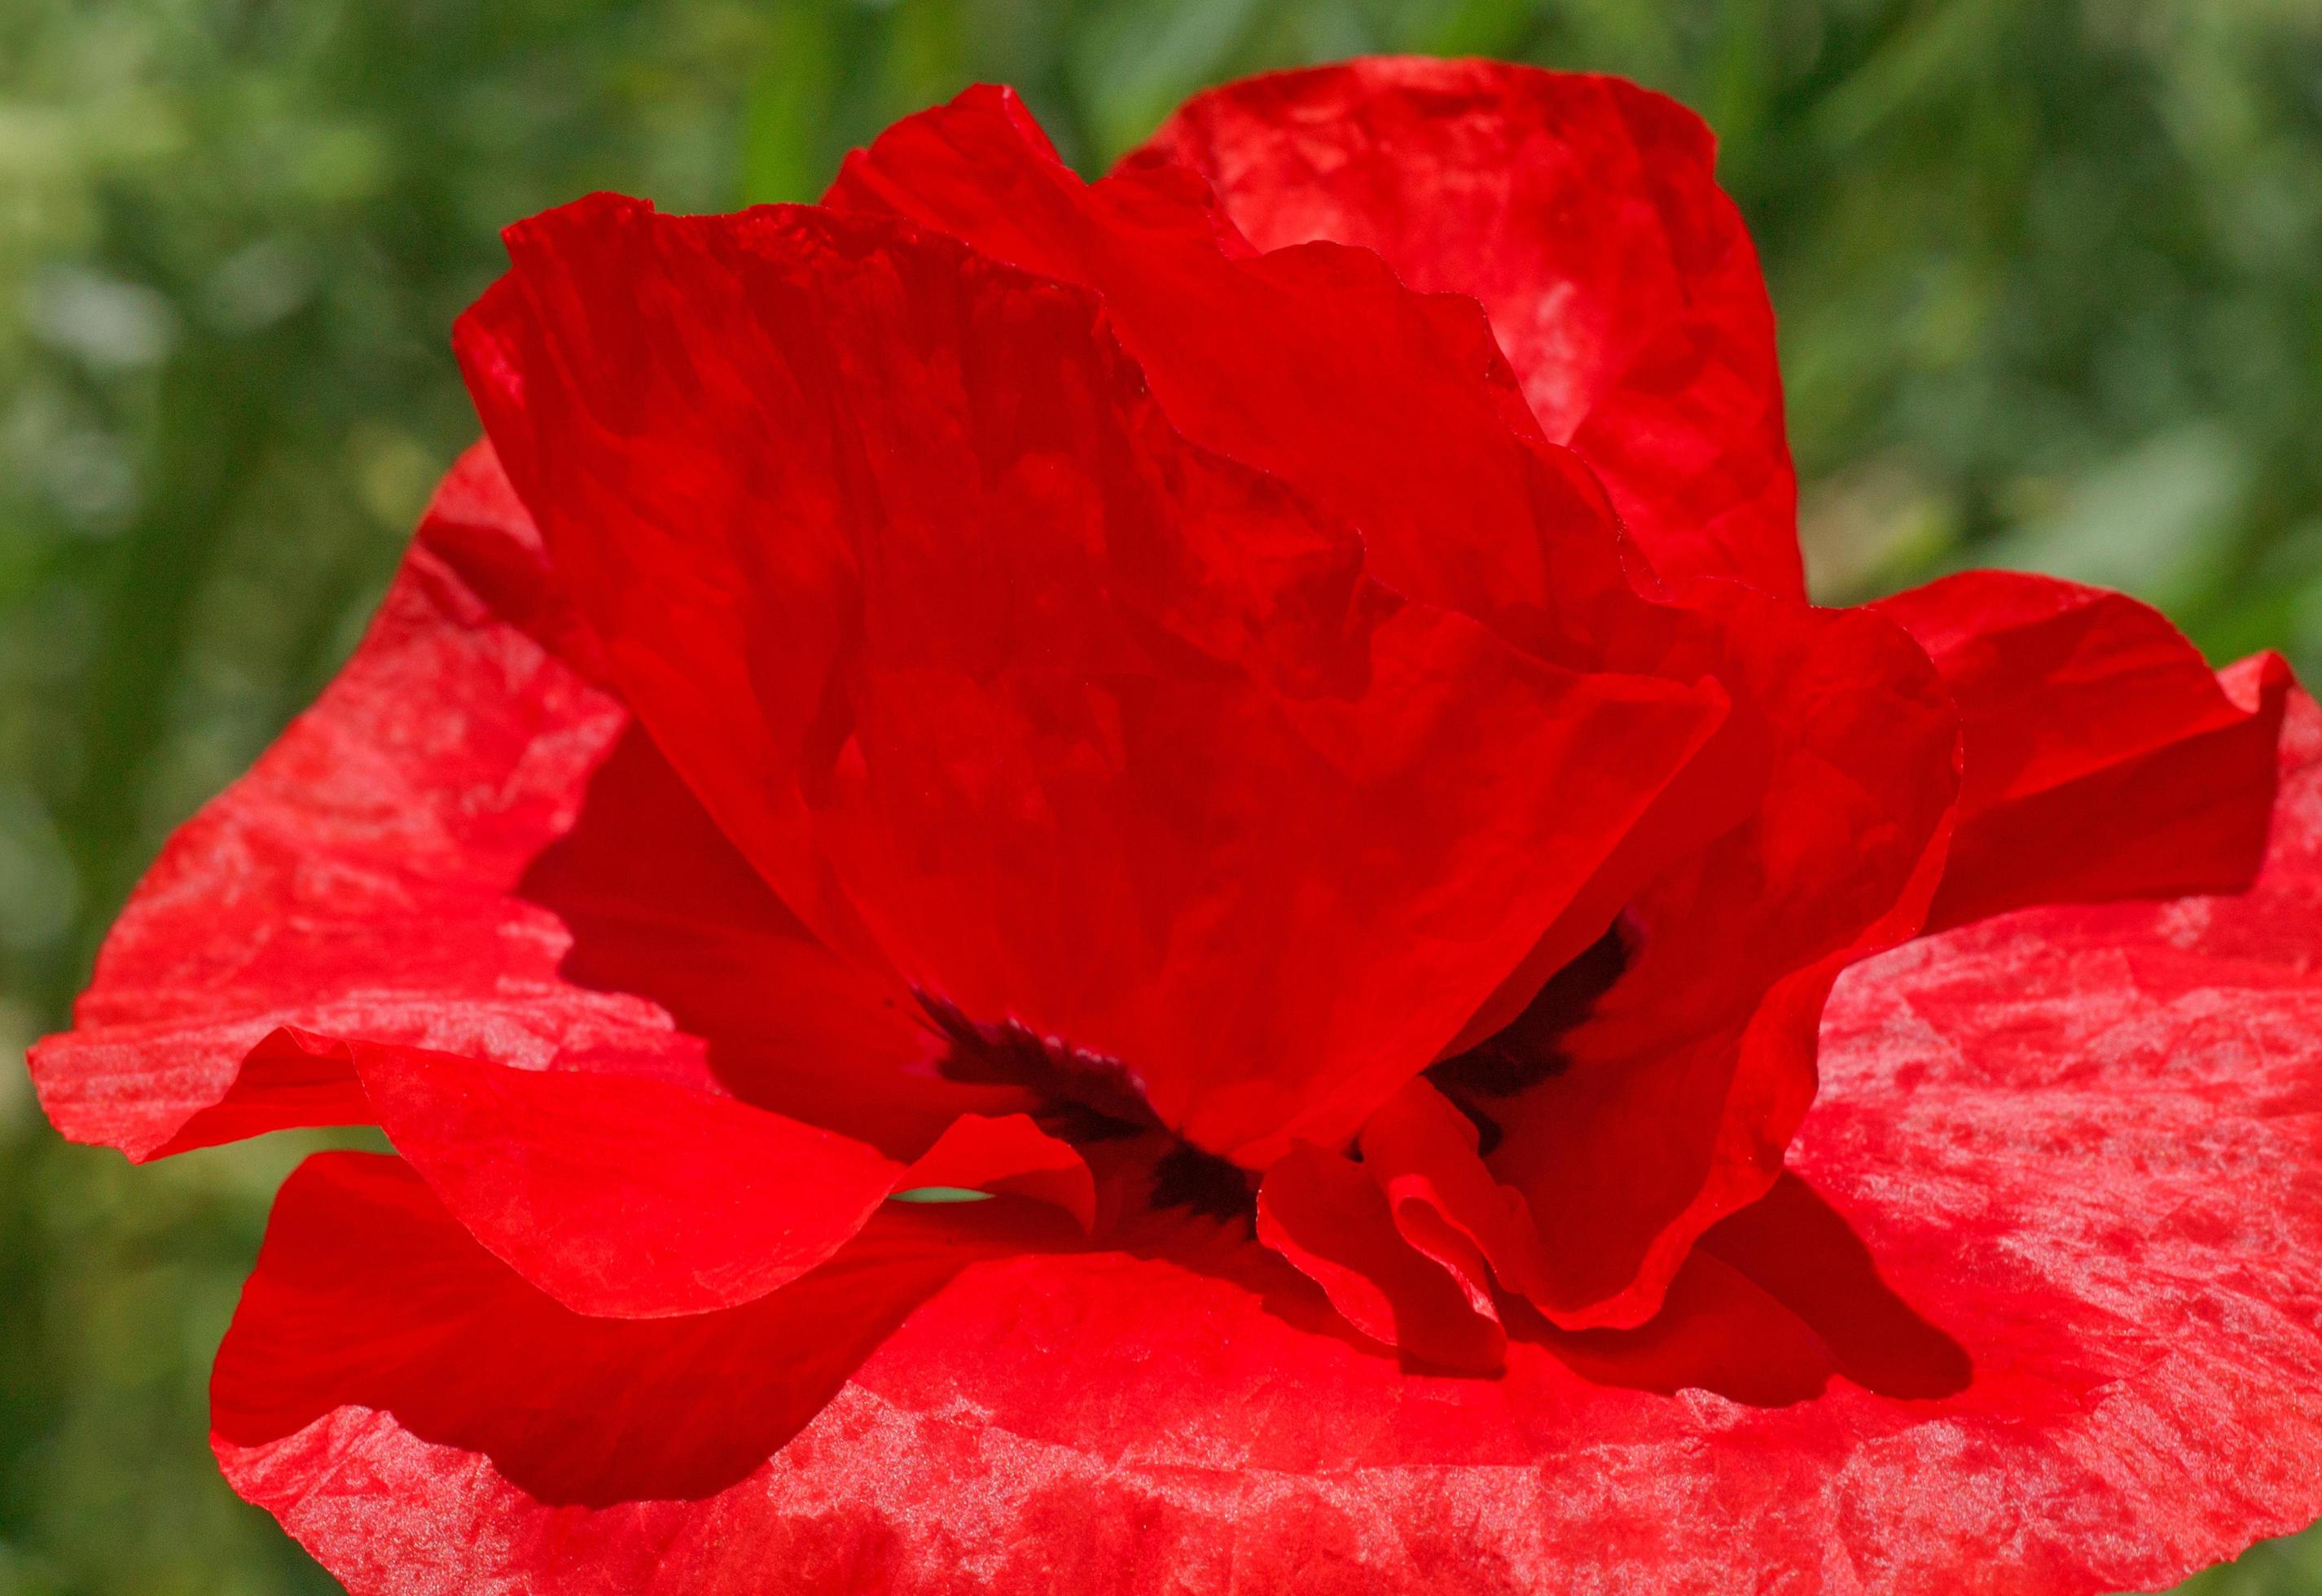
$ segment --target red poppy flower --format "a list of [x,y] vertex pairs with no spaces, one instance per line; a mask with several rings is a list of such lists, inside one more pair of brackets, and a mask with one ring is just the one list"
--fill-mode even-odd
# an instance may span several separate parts
[[290,1179],[215,1373],[215,1444],[228,1477],[357,1591],[1970,1589],[2071,1591],[2162,1582],[2322,1511],[2321,716],[2270,657],[2216,675],[2161,617],[2130,600],[2027,575],[1969,574],[1854,612],[1805,602],[1767,296],[1696,119],[1624,83],[1473,63],[1373,61],[1243,83],[1196,99],[1108,179],[1084,185],[1006,91],[974,89],[852,157],[823,205],[689,219],[600,196],[512,227],[510,270],[459,324],[457,348],[489,436],[452,471],[357,657],[261,763],[175,837],[114,929],[72,1030],[35,1052],[41,1100],[61,1131],[144,1159],[290,1125],[378,1124],[401,1156],[317,1156]]

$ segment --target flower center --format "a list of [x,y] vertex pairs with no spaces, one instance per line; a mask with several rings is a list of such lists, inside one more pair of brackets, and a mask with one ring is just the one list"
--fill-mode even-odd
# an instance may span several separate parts
[[[1218,1218],[1254,1218],[1254,1177],[1230,1161],[1175,1136],[1150,1107],[1134,1072],[1118,1059],[1041,1035],[1013,1019],[991,1026],[971,1020],[946,1001],[920,992],[920,1005],[951,1046],[938,1068],[946,1078],[965,1083],[1018,1085],[1042,1099],[1032,1117],[1050,1134],[1076,1145],[1120,1141],[1153,1134],[1169,1135],[1175,1144],[1154,1163],[1150,1200],[1155,1208],[1180,1207]],[[932,1195],[938,1188],[909,1194],[919,1201],[967,1200],[965,1197]]]
[[[955,1082],[1022,1087],[1040,1099],[1031,1116],[1047,1133],[1079,1147],[1160,1134],[1174,1143],[1154,1162],[1151,1199],[1156,1208],[1179,1207],[1220,1218],[1253,1216],[1256,1184],[1252,1172],[1174,1135],[1149,1106],[1135,1072],[1119,1059],[1039,1034],[1014,1019],[990,1024],[972,1020],[946,1000],[921,991],[916,995],[931,1023],[950,1044],[938,1070]],[[1504,1138],[1491,1106],[1561,1072],[1569,1064],[1561,1043],[1626,972],[1641,932],[1624,915],[1549,980],[1516,1019],[1478,1045],[1431,1065],[1425,1074],[1477,1127],[1479,1154],[1488,1156]],[[932,1203],[976,1201],[983,1193],[948,1188],[924,1188],[902,1194],[900,1200]]]

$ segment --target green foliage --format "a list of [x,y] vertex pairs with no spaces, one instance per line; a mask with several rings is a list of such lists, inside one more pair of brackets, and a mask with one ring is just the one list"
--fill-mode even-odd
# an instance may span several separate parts
[[[445,349],[451,318],[495,273],[500,223],[597,187],[648,194],[673,210],[812,196],[846,146],[978,77],[1019,84],[1069,156],[1092,170],[1135,141],[1187,90],[1244,71],[1372,50],[1486,53],[1623,72],[1687,99],[1722,131],[1724,174],[1760,237],[1780,312],[1811,569],[1824,595],[1853,599],[1965,562],[2023,563],[2124,586],[2164,604],[2217,656],[2276,645],[2322,674],[2322,10],[2307,0],[1768,0],[1730,5],[1496,0],[675,0],[620,5],[603,0],[11,0],[0,8],[0,1034],[17,1043],[59,1024],[108,916],[169,828],[243,766],[350,649],[433,479],[474,429]],[[203,1442],[205,1368],[291,1147],[221,1150],[144,1172],[54,1142],[12,1073],[0,1093],[0,1591],[269,1592],[329,1588],[295,1548],[215,1481]],[[2204,1578],[2216,1593],[2322,1590],[2315,1552],[2298,1542]]]

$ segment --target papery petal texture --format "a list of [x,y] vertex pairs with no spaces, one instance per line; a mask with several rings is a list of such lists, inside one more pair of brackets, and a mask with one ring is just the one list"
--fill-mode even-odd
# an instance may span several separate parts
[[[379,1123],[487,1245],[560,1300],[596,1313],[652,1315],[729,1306],[780,1286],[850,1237],[947,1127],[1029,1106],[1019,1090],[947,1082],[932,1067],[946,1044],[891,984],[848,968],[808,935],[726,842],[593,676],[596,645],[544,567],[536,536],[488,449],[472,452],[446,482],[379,619],[343,675],[259,766],[178,834],[109,938],[75,1031],[35,1048],[32,1072],[50,1116],[66,1134],[147,1158],[289,1126]],[[1072,1151],[1031,1130],[949,1166],[958,1181],[1030,1186],[1085,1217],[1090,1204]]]
[[318,704],[172,841],[109,937],[73,1030],[33,1050],[41,1102],[63,1133],[147,1159],[291,1126],[377,1125],[396,1154],[315,1156],[287,1181],[213,1378],[213,1444],[229,1479],[358,1592],[1995,1590],[2059,1596],[2163,1584],[2322,1509],[2322,714],[2270,655],[2218,672],[2159,614],[2124,597],[2023,573],[1970,572],[1851,611],[1805,602],[1766,289],[1699,121],[1633,85],[1485,63],[1377,59],[1255,79],[1199,96],[1105,178],[1070,171],[1012,91],[977,87],[856,151],[820,205],[686,218],[601,194],[510,228],[510,269],[459,323],[455,350],[488,433],[439,489],[375,625]]
[[861,1141],[718,1096],[640,1077],[526,1072],[443,1055],[355,1044],[356,1069],[381,1128],[480,1242],[562,1303],[599,1317],[644,1317],[701,1312],[749,1301],[797,1279],[855,1236],[892,1192],[937,1182],[966,1190],[1010,1190],[1053,1200],[1087,1224],[1092,1216],[1091,1176],[1077,1154],[1018,1114],[1000,1121],[963,1115],[908,1169]]
[[1937,929],[2007,908],[2044,902],[2091,901],[2234,889],[2250,880],[2263,854],[2270,810],[2249,797],[2267,789],[2290,674],[2277,658],[2247,673],[2240,699],[2226,691],[2197,650],[2162,616],[2126,596],[2026,573],[1973,570],[1883,600],[1875,607],[1909,630],[1936,664],[1962,716],[1961,813],[1929,926]]
[[1261,250],[1325,239],[1373,250],[1415,289],[1470,295],[1481,302],[1546,435],[1586,459],[1663,577],[1726,576],[1795,597],[1805,592],[1795,522],[1796,482],[1784,433],[1772,310],[1740,214],[1713,179],[1714,139],[1700,120],[1677,103],[1622,80],[1486,61],[1375,59],[1252,78],[1195,96],[1128,163],[1185,165],[1208,178],[1230,221]]
[[1900,631],[1860,612],[1813,612],[1728,584],[1709,584],[1698,602],[1723,616],[1739,699],[1760,721],[1755,804],[1732,828],[1669,862],[1636,886],[1607,940],[1618,971],[1577,1012],[1561,1012],[1560,992],[1544,989],[1548,1026],[1518,1026],[1439,1072],[1448,1088],[1492,1123],[1498,1138],[1486,1159],[1496,1175],[1528,1196],[1553,1269],[1540,1307],[1566,1326],[1634,1325],[1651,1314],[1696,1238],[1712,1223],[1766,1193],[1815,1090],[1816,1035],[1824,1001],[1842,968],[1915,933],[1940,871],[1952,814],[1955,721],[1931,670]]
[[[866,1250],[863,1264],[910,1307],[783,1446],[801,1409],[780,1395],[684,1409],[682,1448],[623,1444],[626,1408],[588,1398],[592,1380],[701,1390],[679,1369],[721,1366],[761,1383],[781,1370],[786,1290],[731,1314],[641,1326],[616,1351],[490,1261],[393,1166],[320,1164],[293,1181],[219,1366],[217,1448],[239,1490],[271,1509],[357,1591],[745,1590],[773,1581],[834,1590],[996,1591],[1067,1582],[1093,1590],[1734,1590],[1778,1577],[1796,1590],[2071,1592],[2159,1586],[2322,1510],[2322,1149],[2310,1133],[2322,1015],[2313,933],[2322,890],[2322,716],[2301,698],[2284,739],[2289,776],[2264,871],[2247,896],[2014,913],[1887,954],[1841,980],[1825,1025],[1823,1094],[1771,1198],[1709,1232],[1654,1323],[1638,1331],[1513,1331],[1504,1375],[1485,1381],[1407,1367],[1340,1332],[1316,1290],[1231,1227],[1156,1215],[1103,1249],[1043,1250],[983,1204]],[[540,1419],[511,1427],[507,1402],[459,1400],[490,1370],[537,1400]],[[371,1277],[331,1266],[328,1248],[371,1234],[392,1272]]]
[[845,210],[895,215],[957,237],[994,259],[1091,289],[1172,423],[1193,441],[1274,474],[1360,534],[1367,574],[1395,592],[1478,618],[1525,651],[1558,662],[1601,666],[1610,637],[1650,622],[1625,570],[1614,516],[1595,476],[1569,451],[1545,444],[1478,307],[1463,295],[1412,293],[1373,251],[1318,242],[1257,256],[1215,208],[1201,178],[1179,168],[1135,166],[1088,185],[1054,156],[1010,91],[980,88],[900,123],[847,161],[826,201]]
[[[948,105],[904,121],[846,163],[829,202],[914,219],[1023,266],[1092,287],[1174,421],[1321,497],[1360,532],[1382,580],[1473,614],[1544,658],[1582,652],[1678,679],[1713,679],[1738,707],[1720,725],[1721,744],[1660,792],[1449,1050],[1490,1038],[1626,907],[1666,899],[1692,938],[1668,937],[1632,990],[1662,1026],[1562,1091],[1537,1094],[1505,1163],[1575,1218],[1557,1238],[1568,1276],[1540,1301],[1572,1322],[1632,1322],[1649,1314],[1699,1230],[1765,1190],[1813,1089],[1813,1021],[1842,964],[1916,930],[1927,864],[1944,839],[1954,716],[1909,640],[1865,616],[1833,624],[1785,599],[1705,590],[1664,605],[1632,592],[1604,518],[1553,493],[1571,462],[1503,402],[1496,349],[1459,294],[1412,295],[1382,269],[1375,247],[1406,273],[1393,241],[1355,229],[1356,248],[1263,234],[1291,246],[1254,257],[1166,161],[1141,160],[1092,186],[1061,166],[1012,96],[974,89]],[[1511,71],[1506,90],[1462,111],[1472,123],[1565,105],[1571,122],[1624,138],[1623,116],[1683,115],[1624,87]],[[1449,179],[1406,197],[1413,215],[1466,193]],[[1753,260],[1735,222],[1739,265],[1765,319]],[[1619,1164],[1606,1175],[1576,1172],[1574,1147]],[[1324,138],[1352,125],[1329,108],[1312,113]],[[1254,191],[1253,228],[1278,220]],[[1427,286],[1480,291],[1453,272]],[[1637,1172],[1640,1140],[1663,1172]],[[1602,1109],[1577,1094],[1610,1090],[1618,1102]],[[1826,826],[1819,847],[1786,839]],[[1493,236],[1529,236],[1501,220]]]
[[[336,1038],[413,1046],[535,1069],[621,1072],[736,1095],[914,1156],[959,1112],[1017,1108],[1010,1094],[948,1085],[917,1068],[941,1050],[891,989],[835,961],[766,890],[589,670],[594,645],[552,581],[532,527],[488,448],[479,448],[447,479],[378,618],[344,672],[255,768],[175,835],[109,936],[71,1032],[36,1047],[32,1072],[50,1117],[70,1137],[114,1144],[139,1159],[288,1125],[368,1122]],[[309,1035],[272,1042],[237,1090],[246,1056],[284,1026]]]
[[807,923],[980,1023],[1010,1022],[1117,1064],[1166,1125],[1260,1168],[1294,1135],[1341,1137],[1449,1041],[1723,716],[1717,686],[1549,664],[1467,616],[1392,595],[1364,576],[1361,541],[1285,482],[1188,442],[1158,408],[1087,292],[1008,268],[886,218],[779,207],[729,219],[662,217],[634,203],[599,198],[512,231],[515,269],[462,324],[461,349],[488,424],[631,704],[713,813]]

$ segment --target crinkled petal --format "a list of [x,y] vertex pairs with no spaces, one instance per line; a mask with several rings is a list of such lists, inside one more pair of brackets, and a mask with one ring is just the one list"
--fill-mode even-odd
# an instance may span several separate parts
[[1011,90],[977,87],[946,105],[903,120],[848,160],[826,202],[842,209],[897,215],[961,239],[991,258],[1092,289],[1174,425],[1193,442],[1275,475],[1362,534],[1369,573],[1394,591],[1476,617],[1543,659],[1595,664],[1609,635],[1640,611],[1612,515],[1595,477],[1566,451],[1546,445],[1471,298],[1413,293],[1372,252],[1320,242],[1254,258],[1195,177],[1174,167],[1131,168],[1091,186],[1059,161]]
[[1360,540],[1275,479],[1200,449],[1172,430],[1085,291],[1025,275],[890,219],[779,207],[732,218],[671,218],[604,196],[512,229],[513,271],[462,321],[459,344],[480,410],[629,702],[714,815],[804,919],[981,1025],[1012,1021],[1120,1069],[1166,1122],[1259,1168],[1297,1135],[1339,1143],[1454,1034],[1723,715],[1716,685],[1569,670],[1522,652],[1467,616],[1394,597],[1363,575]]
[[1703,582],[1687,596],[1724,655],[1717,667],[1732,689],[1742,751],[1726,764],[1753,800],[1741,822],[1649,873],[1628,895],[1606,945],[1615,964],[1601,991],[1568,992],[1593,966],[1576,961],[1510,1028],[1438,1071],[1449,1089],[1494,1126],[1489,1169],[1530,1200],[1548,1269],[1539,1307],[1565,1326],[1634,1325],[1651,1314],[1696,1236],[1715,1220],[1765,1194],[1815,1093],[1817,1024],[1832,983],[1846,965],[1915,934],[1937,881],[1955,798],[1956,716],[1924,655],[1897,627],[1866,611],[1816,611],[1728,583]]
[[1955,712],[1923,652],[1896,625],[1869,613],[1824,611],[1713,580],[1670,601],[1666,669],[1705,671],[1727,688],[1733,708],[1705,751],[1671,784],[1432,1072],[1460,1109],[1419,1081],[1377,1109],[1362,1132],[1366,1163],[1389,1190],[1404,1238],[1465,1277],[1462,1254],[1488,1264],[1488,1275],[1562,1326],[1636,1325],[1653,1314],[1696,1238],[1718,1219],[1765,1194],[1815,1089],[1816,1026],[1830,985],[1843,967],[1919,930],[1954,816],[1958,732]]
[[1264,251],[1323,239],[1375,250],[1412,288],[1477,297],[1549,439],[1570,445],[1601,477],[1629,527],[1665,579],[1725,575],[1792,597],[1805,595],[1771,312],[1753,248],[1736,208],[1714,181],[1714,137],[1684,106],[1623,80],[1478,60],[1376,59],[1252,78],[1194,96],[1123,169],[1181,164],[1203,175],[1239,232]]
[[2125,596],[2028,573],[1974,570],[1882,600],[1876,607],[1909,630],[1934,661],[1962,715],[1962,808],[1929,926],[1934,930],[2026,905],[2235,890],[2247,883],[2262,859],[2274,794],[2274,752],[2290,675],[2279,659],[2262,668],[2247,704],[2229,698],[2195,647],[2161,614]]
[[189,1123],[189,1132],[256,1110],[279,1119],[289,1103],[316,1104],[305,1124],[378,1124],[469,1233],[531,1283],[578,1313],[640,1318],[707,1312],[755,1300],[815,1267],[856,1234],[891,1193],[932,1184],[1027,1198],[1065,1208],[1087,1230],[1094,1221],[1093,1177],[1078,1154],[1023,1116],[959,1116],[908,1168],[866,1143],[716,1094],[644,1076],[584,1072],[523,1070],[394,1044],[340,1041],[285,1027],[253,1047],[226,1099]]
[[591,680],[595,643],[556,588],[535,534],[488,447],[478,447],[447,478],[370,632],[341,675],[256,766],[175,834],[109,935],[72,1031],[40,1044],[32,1061],[43,1107],[64,1135],[149,1157],[280,1127],[361,1117],[337,1053],[277,1041],[262,1059],[251,1052],[287,1026],[320,1037],[421,1047],[535,1069],[635,1073],[737,1096],[915,1156],[960,1112],[1020,1108],[1019,1093],[943,1083],[929,1068],[943,1045],[891,986],[845,966],[807,934],[727,843],[612,697]]
[[[1036,1252],[970,1263],[855,1363],[869,1292],[830,1300],[806,1349],[847,1347],[810,1418],[789,1396],[783,1338],[712,1340],[757,1314],[772,1324],[818,1273],[734,1314],[611,1326],[619,1335],[700,1336],[705,1351],[569,1339],[600,1328],[526,1290],[444,1219],[380,1227],[360,1210],[390,1202],[338,1178],[294,1181],[221,1362],[218,1451],[239,1491],[269,1508],[355,1591],[1205,1590],[1552,1591],[1787,1588],[1942,1596],[1967,1588],[2053,1596],[2163,1587],[2322,1509],[2322,1146],[2314,1131],[2322,1040],[2322,716],[2301,699],[2286,740],[2292,762],[2266,867],[2246,897],[2024,911],[1908,945],[1850,971],[1830,1005],[1821,1099],[1773,1195],[1705,1236],[1660,1317],[1641,1330],[1513,1334],[1503,1376],[1465,1379],[1411,1368],[1341,1332],[1314,1286],[1239,1233],[1154,1215],[1111,1252]],[[398,1203],[429,1200],[403,1176]]]
[[[2278,660],[2253,664],[2230,694],[2173,626],[2135,600],[2029,575],[1972,572],[1873,606],[1927,652],[1961,716],[1958,810],[1948,819],[1936,809],[1952,734],[1924,675],[1863,616],[1815,616],[1760,597],[1736,606],[1705,583],[1678,604],[1723,612],[1726,661],[1718,669],[1736,707],[1714,742],[1624,844],[1641,860],[1664,814],[1695,821],[1763,780],[1756,816],[1676,866],[1632,884],[1618,855],[1520,974],[1571,948],[1582,908],[1620,917],[1628,956],[1617,987],[1576,1009],[1556,988],[1499,1034],[1513,981],[1459,1039],[1524,1088],[1464,1096],[1495,1127],[1491,1167],[1532,1199],[1556,1284],[1532,1300],[1561,1324],[1632,1323],[1648,1312],[1700,1228],[1762,1192],[1814,1089],[1815,1017],[1842,965],[1914,933],[2028,904],[2229,889],[2247,881],[2263,845],[2274,786],[2272,752],[2289,679]],[[1774,765],[1769,777],[1748,774],[1770,727]]]
[[903,1170],[868,1145],[718,1096],[646,1078],[522,1071],[418,1051],[354,1045],[354,1064],[381,1128],[450,1210],[482,1245],[558,1301],[582,1313],[619,1318],[700,1313],[761,1297],[818,1264],[857,1232],[891,1193]]
[[1486,1293],[1494,1281],[1507,1292],[1540,1303],[1550,1300],[1549,1272],[1531,1208],[1522,1192],[1497,1181],[1480,1158],[1477,1126],[1424,1079],[1412,1081],[1373,1115],[1359,1140],[1364,1167],[1384,1190],[1403,1238],[1460,1275],[1471,1296]]
[[610,1317],[658,1317],[732,1308],[783,1286],[824,1261],[858,1232],[893,1190],[934,1184],[1036,1197],[1067,1208],[1086,1227],[1093,1216],[1091,1176],[1077,1154],[1019,1115],[999,1120],[963,1116],[908,1170],[864,1143],[718,1096],[644,1078],[522,1071],[413,1050],[357,1045],[353,1062],[380,1126],[464,1227],[526,1279],[577,1312]]
[[[772,1296],[727,1311],[654,1319],[589,1318],[540,1292],[475,1242],[407,1165],[371,1154],[328,1154],[311,1158],[285,1183],[262,1254],[214,1372],[213,1421],[221,1451],[324,1421],[307,1457],[319,1458],[334,1445],[334,1410],[359,1404],[373,1418],[478,1446],[539,1500],[617,1513],[639,1499],[707,1497],[748,1475],[798,1430],[896,1322],[974,1258],[1066,1241],[1071,1230],[1048,1211],[1003,1202],[941,1210],[888,1204],[836,1257]],[[354,1500],[377,1490],[391,1512],[397,1485],[349,1475],[336,1485]],[[617,1569],[588,1571],[584,1588],[619,1588]]]
[[1319,1285],[1343,1318],[1372,1340],[1428,1362],[1484,1373],[1500,1367],[1506,1344],[1485,1283],[1479,1292],[1472,1259],[1456,1256],[1450,1263],[1413,1245],[1401,1232],[1385,1194],[1362,1166],[1341,1155],[1303,1143],[1268,1168],[1257,1195],[1257,1237]]
[[[1719,621],[1633,594],[1604,526],[1557,492],[1556,458],[1528,444],[1529,425],[1505,426],[1497,359],[1466,301],[1410,293],[1369,252],[1313,242],[1256,259],[1180,167],[1138,162],[1092,186],[1063,165],[1012,91],[977,87],[946,105],[903,120],[849,159],[827,201],[843,208],[900,215],[966,241],[991,256],[1094,289],[1174,422],[1201,441],[1284,476],[1361,530],[1373,570],[1390,587],[1475,615],[1530,650],[1558,659],[1577,649],[1680,680],[1715,675],[1728,691],[1744,690],[1714,641]],[[1467,1021],[1448,1052],[1479,1043],[1516,1017],[1551,973],[1586,948],[1643,881],[1742,819],[1766,758],[1764,728],[1748,716],[1727,718],[1714,743],[1664,789],[1499,990]],[[1786,608],[1775,624],[1796,626],[1805,618]]]

